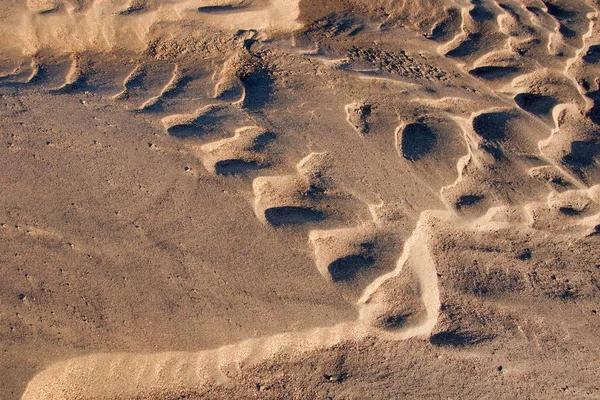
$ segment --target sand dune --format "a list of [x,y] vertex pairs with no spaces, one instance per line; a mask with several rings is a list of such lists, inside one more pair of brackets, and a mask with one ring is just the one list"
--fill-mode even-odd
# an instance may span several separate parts
[[32,0],[8,3],[0,13],[0,111],[3,121],[0,280],[0,343],[3,355],[0,399],[341,398],[484,398],[597,398],[600,207],[600,125],[598,4],[586,0],[470,1],[154,0]]
[[296,21],[299,11],[297,2],[285,0],[220,1],[188,0],[151,1],[137,0],[123,2],[108,0],[96,1],[42,0],[29,0],[21,5],[10,7],[3,12],[3,48],[34,55],[41,50],[50,48],[59,52],[106,51],[122,49],[142,50],[146,47],[153,25],[164,23],[176,23],[181,20],[195,21],[213,29],[235,31],[242,29],[251,30],[292,31],[300,26]]

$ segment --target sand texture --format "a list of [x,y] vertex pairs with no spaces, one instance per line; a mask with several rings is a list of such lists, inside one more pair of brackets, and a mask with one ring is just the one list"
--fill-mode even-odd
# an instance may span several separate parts
[[26,0],[2,0],[0,13],[0,400],[247,399],[600,399],[600,3],[594,0]]

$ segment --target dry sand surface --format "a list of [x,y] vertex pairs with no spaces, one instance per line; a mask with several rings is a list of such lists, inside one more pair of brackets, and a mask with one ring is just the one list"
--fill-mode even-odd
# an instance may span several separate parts
[[0,15],[0,400],[155,399],[600,399],[600,2],[589,0],[1,0]]

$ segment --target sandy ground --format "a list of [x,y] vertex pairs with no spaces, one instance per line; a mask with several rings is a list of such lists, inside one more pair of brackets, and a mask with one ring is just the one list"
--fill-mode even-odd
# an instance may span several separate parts
[[591,0],[516,1],[250,0],[3,0],[0,21],[0,399],[341,399],[600,398],[600,55],[599,4]]

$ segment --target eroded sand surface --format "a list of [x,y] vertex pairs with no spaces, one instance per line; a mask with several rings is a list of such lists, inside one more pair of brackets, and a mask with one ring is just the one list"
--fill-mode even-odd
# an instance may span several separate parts
[[364,1],[360,0],[131,0],[5,0],[0,11],[0,171],[0,399],[56,399],[345,398],[600,398],[600,51],[599,4],[591,0]]

